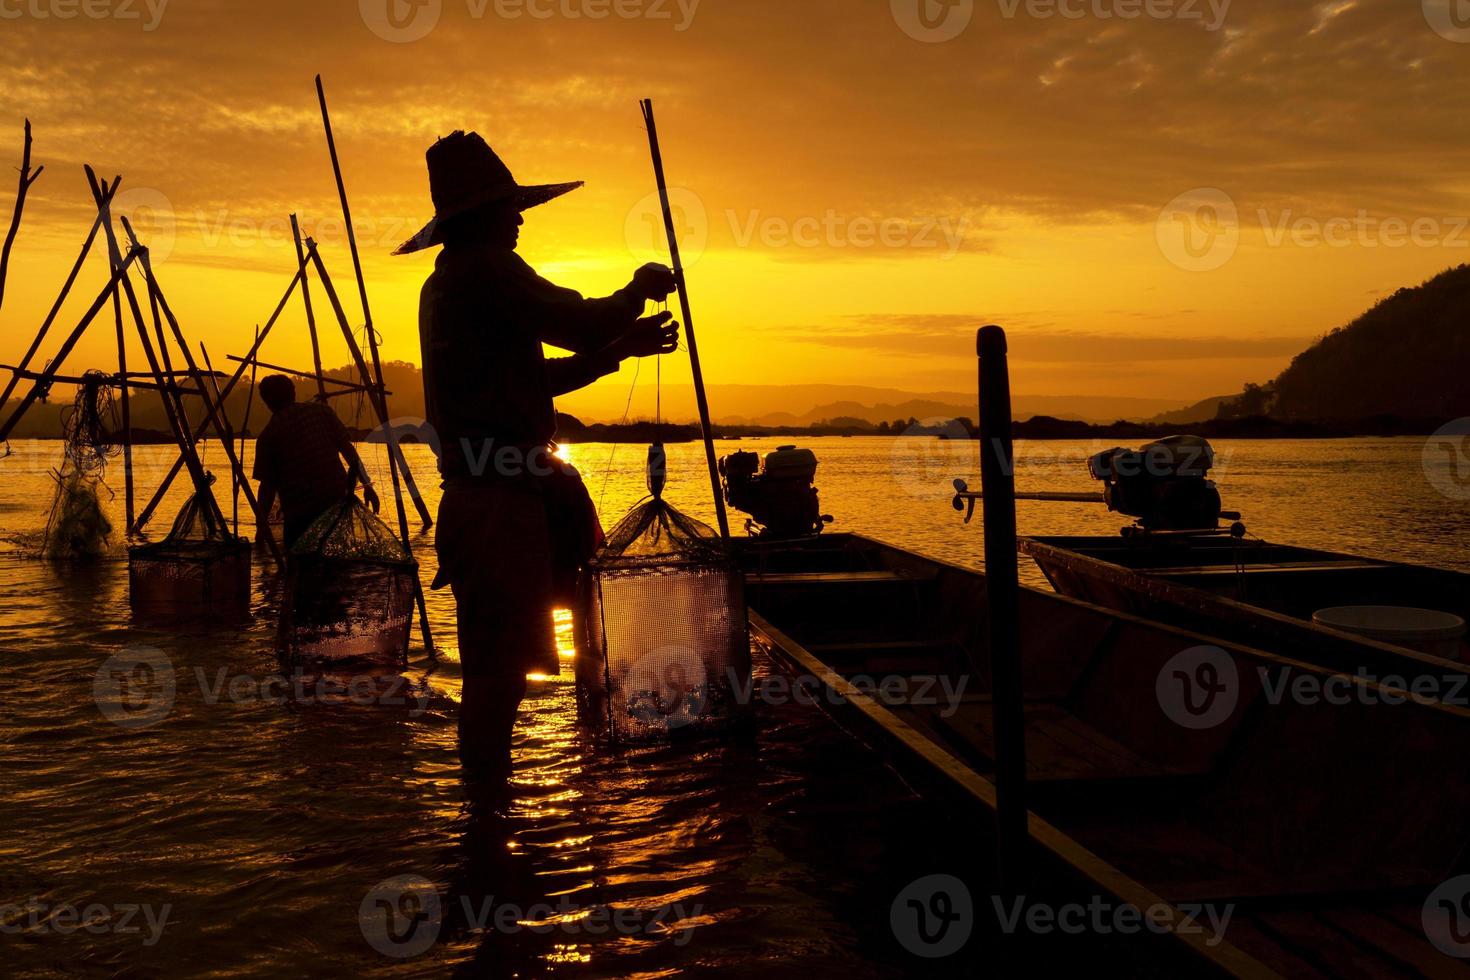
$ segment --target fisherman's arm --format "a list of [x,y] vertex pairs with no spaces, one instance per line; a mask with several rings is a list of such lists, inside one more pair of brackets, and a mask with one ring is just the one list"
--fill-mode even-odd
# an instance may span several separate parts
[[347,463],[350,477],[363,485],[363,501],[377,514],[380,509],[380,501],[370,476],[345,426],[335,412],[331,412],[331,423],[338,450]]
[[651,264],[639,269],[628,286],[605,298],[585,298],[575,290],[555,285],[539,275],[518,257],[511,256],[504,280],[508,302],[545,343],[579,354],[591,354],[602,350],[631,328],[649,300],[663,300],[674,288],[674,276],[667,268]]
[[593,353],[546,359],[546,373],[552,396],[556,397],[584,387],[605,376],[616,373],[624,359],[672,352],[677,349],[679,326],[667,312],[638,320],[631,329],[616,338],[601,350]]
[[275,485],[267,480],[260,480],[257,498],[258,505],[256,538],[257,542],[266,540],[269,529],[269,517],[278,495]]

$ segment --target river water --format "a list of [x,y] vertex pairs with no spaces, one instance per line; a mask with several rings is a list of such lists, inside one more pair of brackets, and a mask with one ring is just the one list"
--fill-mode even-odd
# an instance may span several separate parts
[[[751,740],[609,753],[592,746],[576,726],[570,673],[535,680],[518,728],[511,805],[499,808],[460,782],[454,734],[459,688],[452,605],[446,592],[428,598],[441,657],[433,664],[417,649],[400,705],[278,694],[272,637],[278,606],[273,577],[258,568],[253,623],[166,633],[130,624],[125,560],[65,566],[31,558],[45,520],[60,443],[19,441],[0,466],[0,660],[6,674],[0,757],[0,954],[9,969],[35,976],[332,975],[360,971],[393,975],[666,976],[717,968],[777,976],[973,975],[986,958],[976,943],[946,961],[917,961],[890,928],[890,905],[908,883],[934,872],[966,873],[969,826],[916,795],[814,706],[761,704]],[[1470,467],[1446,448],[1415,439],[1220,442],[1217,477],[1226,501],[1261,538],[1470,570]],[[818,485],[835,530],[861,531],[936,557],[979,566],[980,528],[949,509],[952,478],[978,480],[976,444],[912,439],[804,439],[821,457]],[[643,495],[643,446],[566,446],[610,526]],[[109,658],[135,658],[139,649],[156,659],[147,683],[174,686],[149,724],[116,725],[100,707],[93,686]],[[1020,443],[1017,482],[1020,489],[1091,490],[1083,460],[1105,445]],[[1097,505],[1021,503],[1022,533],[1113,533],[1122,522]],[[670,501],[695,516],[713,520],[700,446],[670,446]],[[377,902],[417,895],[434,927],[384,942]],[[427,447],[407,447],[431,509],[439,496]],[[170,453],[140,449],[139,486],[151,492]],[[383,453],[363,447],[382,490],[390,487]],[[176,489],[152,529],[161,536],[184,498]],[[426,583],[435,571],[430,539],[415,539]],[[213,444],[205,463],[224,474],[224,453]],[[720,445],[765,452],[775,439]],[[518,926],[553,915],[554,928]],[[108,477],[121,498],[120,465]]]

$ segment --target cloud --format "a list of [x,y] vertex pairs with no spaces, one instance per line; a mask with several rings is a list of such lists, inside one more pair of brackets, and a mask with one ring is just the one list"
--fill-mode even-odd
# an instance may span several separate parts
[[[1133,335],[1030,327],[1008,330],[1010,357],[1017,362],[1072,364],[1088,362],[1126,364],[1149,361],[1177,361],[1221,359],[1277,359],[1297,353],[1306,347],[1310,340],[1300,337],[1210,337],[1159,335]],[[977,327],[993,321],[985,316],[965,314],[888,314],[850,317],[844,325],[781,328],[784,338],[825,347],[854,349],[913,356],[951,356],[971,348]],[[1041,319],[1035,315],[1013,314],[1007,318],[1013,323]]]

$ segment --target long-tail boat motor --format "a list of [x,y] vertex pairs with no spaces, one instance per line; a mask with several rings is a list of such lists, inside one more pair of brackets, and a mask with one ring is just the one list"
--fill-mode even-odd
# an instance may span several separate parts
[[719,465],[726,499],[731,506],[749,515],[748,529],[766,538],[794,538],[819,534],[831,518],[822,516],[815,480],[818,461],[814,451],[789,445],[780,447],[763,458],[752,452],[738,452],[722,457]]
[[1110,511],[1137,518],[1141,526],[1147,530],[1184,531],[1217,528],[1221,517],[1221,497],[1214,483],[1206,477],[1214,463],[1214,449],[1203,436],[1177,435],[1161,439],[1134,450],[1115,448],[1094,456],[1087,461],[1092,477],[1104,484],[1104,499]]

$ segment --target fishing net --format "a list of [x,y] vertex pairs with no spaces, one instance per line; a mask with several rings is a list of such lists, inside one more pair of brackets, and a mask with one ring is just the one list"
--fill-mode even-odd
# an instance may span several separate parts
[[131,605],[136,618],[147,621],[170,621],[207,618],[243,619],[249,615],[251,575],[251,550],[249,542],[233,534],[225,523],[210,490],[215,478],[209,475],[205,486],[190,496],[179,511],[167,536],[162,541],[130,548],[129,556]]
[[288,555],[287,594],[279,638],[282,657],[291,665],[334,669],[344,664],[363,663],[398,669],[406,664],[417,583],[417,564],[392,530],[353,495],[327,510],[300,536]]
[[111,550],[113,525],[105,513],[102,501],[103,495],[111,493],[100,478],[83,472],[64,464],[62,472],[54,474],[57,485],[43,543],[44,557],[55,559],[94,559],[103,557]]
[[110,500],[113,494],[104,481],[106,464],[120,449],[112,437],[113,395],[105,374],[89,370],[77,390],[73,405],[64,412],[62,419],[64,458],[61,468],[53,474],[57,486],[49,513],[42,545],[43,555],[53,559],[97,559],[111,551],[113,524],[105,513],[104,498]]
[[589,565],[586,592],[586,655],[577,657],[579,703],[586,719],[616,742],[640,742],[727,729],[743,712],[738,693],[749,682],[750,658],[742,573],[722,541],[708,526],[689,518],[656,496],[635,507],[613,531]]

